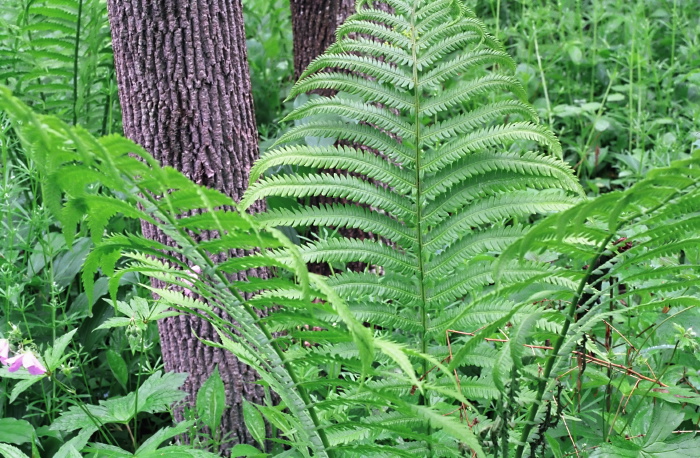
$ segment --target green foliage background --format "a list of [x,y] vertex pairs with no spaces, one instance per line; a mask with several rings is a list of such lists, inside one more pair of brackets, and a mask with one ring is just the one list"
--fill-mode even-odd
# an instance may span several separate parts
[[[486,293],[529,305],[504,321],[491,314],[475,337],[449,332],[434,343],[433,358],[460,347],[462,393],[479,408],[466,411],[470,427],[455,433],[467,444],[476,436],[488,454],[515,454],[521,441],[531,439],[535,456],[561,456],[577,452],[594,456],[635,456],[643,452],[693,456],[695,440],[672,431],[697,429],[698,349],[697,274],[697,199],[687,176],[696,164],[690,154],[700,146],[700,41],[700,21],[692,3],[678,0],[581,0],[504,2],[493,0],[470,5],[515,61],[515,76],[524,88],[522,99],[533,104],[539,117],[562,140],[562,154],[590,195],[614,192],[545,220],[497,261],[497,273],[485,277]],[[93,244],[86,224],[73,234],[56,217],[57,195],[42,195],[36,160],[23,145],[6,117],[1,120],[3,244],[0,259],[1,334],[43,350],[55,345],[59,336],[76,327],[80,337],[69,347],[70,363],[51,381],[44,379],[20,391],[5,371],[1,383],[0,418],[28,418],[30,440],[51,455],[71,437],[45,428],[78,401],[59,394],[58,382],[71,384],[86,404],[131,392],[159,370],[154,323],[138,331],[97,329],[115,315],[111,306],[99,298],[108,293],[108,276],[96,275],[90,298],[77,277]],[[312,386],[310,397],[327,399],[339,394],[321,381],[341,374],[367,384],[357,386],[358,393],[377,382],[373,395],[352,400],[367,403],[373,396],[395,409],[394,415],[376,417],[381,426],[361,424],[361,410],[328,399],[316,421],[329,425],[329,437],[350,436],[338,447],[383,447],[400,437],[433,444],[433,452],[447,446],[451,426],[428,412],[412,410],[420,395],[411,395],[412,385],[443,390],[430,402],[441,414],[461,406],[460,393],[446,391],[455,362],[419,384],[415,380],[437,363],[408,350],[414,339],[395,318],[374,331],[374,341],[344,318],[344,331],[307,333],[302,326],[327,326],[336,309],[319,322],[302,302],[297,322],[282,314],[265,324],[271,331],[286,329],[293,343],[312,341],[312,348],[293,348],[291,364],[315,354],[315,368],[301,371]],[[98,136],[120,131],[120,120],[104,1],[91,0],[6,1],[0,14],[0,81],[37,112],[53,114]],[[244,1],[254,96],[263,149],[282,135],[292,139],[304,126],[286,127],[278,122],[293,106],[284,100],[291,86],[291,30],[286,1]],[[268,406],[255,406],[301,449],[315,443],[312,437],[293,436],[294,427]],[[126,304],[150,294],[138,286],[139,273],[128,270],[115,294]],[[144,439],[167,422],[167,417],[140,414],[139,428]],[[103,221],[107,232],[132,233],[139,227],[121,216]],[[336,257],[329,259],[339,274],[347,267],[337,238],[325,242]],[[554,359],[545,346],[588,353],[592,358]],[[508,259],[519,265],[540,266],[521,278],[508,280]],[[372,370],[353,348],[352,340],[376,351]],[[394,391],[378,382],[379,378],[401,373],[407,379]],[[355,316],[376,323],[378,312],[349,304]],[[320,131],[303,136],[303,142],[321,147],[330,136]],[[271,206],[281,212],[296,211],[297,203],[278,199]],[[479,259],[470,268],[485,272],[494,259]],[[294,416],[315,422],[301,402]],[[279,171],[308,170],[291,164],[276,164]],[[300,241],[307,235],[302,228],[287,234]],[[308,241],[297,256],[312,258]],[[290,257],[274,250],[273,260],[286,262]],[[650,170],[681,160],[664,173]],[[590,310],[584,315],[574,309],[578,302]],[[133,357],[133,343],[147,349]],[[305,278],[302,265],[295,266],[297,278]],[[421,427],[399,421],[412,416]],[[533,309],[525,298],[543,300]],[[554,403],[532,404],[553,395]],[[531,428],[525,419],[535,419],[541,427]],[[474,332],[479,328],[466,326],[454,331]],[[489,104],[501,99],[496,95],[485,97]],[[289,274],[284,285],[293,288]]]

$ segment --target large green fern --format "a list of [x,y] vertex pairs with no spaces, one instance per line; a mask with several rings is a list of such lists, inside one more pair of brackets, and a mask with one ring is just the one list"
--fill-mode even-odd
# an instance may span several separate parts
[[[341,266],[328,282],[348,301],[354,314],[387,334],[400,333],[402,341],[416,352],[433,354],[439,360],[447,359],[446,334],[449,330],[473,331],[485,324],[510,320],[516,312],[515,304],[506,298],[483,300],[481,296],[492,282],[492,256],[522,235],[531,215],[567,209],[582,191],[567,165],[560,160],[561,147],[552,132],[537,123],[537,115],[525,98],[525,92],[513,73],[515,66],[498,41],[486,32],[483,25],[459,1],[391,0],[393,14],[363,6],[337,30],[337,42],[309,65],[289,97],[317,89],[337,90],[336,96],[315,98],[293,111],[286,119],[302,121],[282,136],[276,147],[264,155],[252,169],[250,187],[242,203],[246,207],[267,196],[304,197],[323,196],[343,199],[335,203],[297,209],[276,209],[259,216],[266,226],[316,226],[357,228],[380,236],[379,240],[352,240],[334,237],[310,241],[299,247],[304,260]],[[541,283],[566,283],[572,280],[552,274],[540,264],[513,263],[503,267],[502,275],[515,281],[538,272]],[[300,142],[307,137],[327,137],[338,141],[335,146],[311,147]],[[480,378],[462,381],[464,392],[493,382],[489,371]],[[357,260],[372,266],[363,272],[344,271],[343,265]],[[283,165],[296,167],[297,172],[264,176],[266,170]],[[424,361],[418,374],[431,381],[431,365]],[[418,403],[427,407],[434,402],[426,395]],[[353,173],[337,174],[327,170],[338,169]],[[491,396],[484,390],[481,399]]]
[[[0,87],[0,106],[13,120],[24,145],[43,177],[44,199],[59,218],[68,241],[81,231],[89,233],[97,244],[86,260],[82,280],[88,295],[92,294],[97,269],[113,277],[109,288],[114,295],[121,276],[132,271],[161,281],[168,286],[158,289],[145,285],[175,309],[200,316],[217,329],[221,341],[208,343],[225,348],[258,372],[266,385],[280,396],[280,405],[256,406],[302,456],[363,455],[370,453],[408,455],[430,445],[456,457],[454,443],[461,441],[478,452],[481,448],[471,430],[453,418],[443,418],[438,411],[403,399],[399,393],[420,383],[408,357],[418,357],[447,370],[440,362],[381,336],[375,336],[352,314],[343,300],[327,284],[324,277],[308,274],[300,251],[276,230],[263,230],[254,218],[233,210],[237,203],[219,192],[196,185],[172,168],[160,167],[148,153],[130,141],[114,135],[97,139],[80,127],[72,127],[54,117],[36,115],[5,89]],[[173,241],[170,247],[134,234],[103,234],[108,221],[117,213],[154,223]],[[433,388],[452,402],[467,403],[453,380]],[[248,269],[266,267],[278,275],[268,279],[244,277]],[[413,425],[432,424],[444,433],[436,437],[412,431]],[[223,259],[218,254],[257,249],[247,256]],[[385,415],[366,419],[361,413],[371,405]],[[207,241],[197,241],[196,234],[209,233]],[[430,383],[421,383],[421,393],[432,388]],[[384,444],[373,444],[374,438],[385,437]],[[310,325],[322,329],[311,332]],[[260,310],[268,312],[261,319]]]

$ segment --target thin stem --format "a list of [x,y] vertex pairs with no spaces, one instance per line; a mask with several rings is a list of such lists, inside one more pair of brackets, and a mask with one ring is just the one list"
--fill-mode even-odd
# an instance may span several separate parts
[[[134,412],[134,435],[131,436],[134,449],[135,452],[137,448],[138,422],[138,413],[139,391],[141,384],[142,368],[139,366],[137,376],[137,382],[135,391]],[[139,358],[139,361],[144,358],[145,348],[145,332],[141,332],[141,346]],[[128,423],[127,428],[128,430]]]
[[[422,219],[422,197],[421,160],[421,122],[420,117],[421,95],[418,73],[418,51],[417,47],[418,33],[415,28],[416,20],[415,3],[411,13],[412,35],[412,69],[414,97],[414,124],[415,128],[413,142],[415,146],[415,172],[416,194],[416,227],[418,262],[418,280],[421,309],[421,327],[420,338],[421,352],[426,355],[428,351],[427,333],[429,317],[427,307],[427,294],[425,283],[424,249]],[[424,394],[420,395],[420,404],[429,408],[430,399]],[[422,365],[422,375],[426,377],[429,370],[428,360],[424,359]],[[433,452],[430,440],[427,442],[428,456],[432,456]],[[428,423],[428,437],[433,433],[431,427]]]
[[78,71],[79,67],[78,63],[79,55],[81,24],[83,4],[83,0],[79,0],[78,9],[74,51],[73,72],[73,125],[77,125],[77,113],[78,91]]
[[550,129],[553,129],[553,123],[551,102],[549,97],[548,88],[546,80],[543,69],[541,57],[539,50],[537,35],[537,29],[535,25],[532,26],[533,33],[533,37],[538,68],[542,85],[547,108],[548,122]]

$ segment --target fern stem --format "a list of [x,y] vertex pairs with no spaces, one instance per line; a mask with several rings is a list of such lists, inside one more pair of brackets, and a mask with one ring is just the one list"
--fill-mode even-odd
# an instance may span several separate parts
[[78,90],[78,64],[80,40],[81,24],[83,5],[83,0],[79,0],[76,30],[74,54],[73,69],[73,125],[77,125],[77,112]]
[[[422,224],[422,190],[421,167],[422,163],[421,150],[421,125],[420,114],[421,96],[418,73],[418,60],[417,49],[418,33],[416,29],[416,4],[414,3],[411,11],[412,59],[412,75],[414,88],[414,126],[415,126],[413,143],[415,148],[415,172],[416,194],[416,227],[418,262],[418,279],[421,310],[421,353],[428,354],[427,334],[428,324],[427,298],[425,285],[424,248]],[[427,380],[429,368],[428,360],[424,359],[422,363],[422,375]],[[420,404],[429,408],[430,399],[424,394],[420,395]],[[433,456],[432,443],[427,440],[428,456]],[[427,436],[432,435],[432,428],[428,422]]]

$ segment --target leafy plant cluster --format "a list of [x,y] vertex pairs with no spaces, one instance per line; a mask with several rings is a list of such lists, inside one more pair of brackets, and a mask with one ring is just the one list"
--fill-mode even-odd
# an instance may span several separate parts
[[[118,136],[95,137],[85,129],[35,112],[3,89],[0,104],[12,123],[4,132],[26,150],[42,179],[42,193],[35,186],[28,198],[43,194],[45,206],[58,221],[66,247],[85,239],[87,257],[79,262],[88,314],[100,294],[108,294],[124,318],[100,319],[101,327],[147,328],[146,323],[171,313],[194,313],[217,328],[221,346],[258,371],[269,394],[264,405],[245,404],[246,424],[262,450],[288,456],[564,456],[571,453],[593,456],[691,456],[700,445],[692,432],[698,423],[697,324],[700,153],[689,154],[627,188],[586,200],[571,169],[561,159],[567,152],[529,104],[530,88],[520,85],[518,67],[472,11],[456,0],[389,0],[393,13],[376,10],[366,1],[338,31],[338,42],[312,63],[293,88],[290,98],[319,88],[337,90],[336,96],[305,99],[286,119],[298,121],[252,169],[250,188],[240,206],[221,193],[195,185],[174,169],[162,167],[138,146]],[[60,431],[61,454],[81,450],[89,455],[148,456],[170,452],[190,456],[210,456],[189,446],[158,446],[187,431],[197,441],[196,426],[189,421],[161,430],[144,442],[110,437],[116,430],[138,432],[145,413],[161,411],[180,396],[181,376],[141,370],[129,393],[126,363],[119,353],[106,356],[123,396],[51,409],[51,431]],[[71,378],[63,354],[69,338],[57,339],[44,354],[48,377],[20,379],[12,393],[40,385],[48,400]],[[215,373],[199,393],[196,407],[205,424],[215,431],[222,406],[223,386]],[[253,216],[242,211],[260,198],[335,196],[338,202],[312,207],[281,207]],[[117,215],[156,223],[174,242],[167,247],[114,226]],[[294,245],[278,230],[278,226],[325,226],[318,238]],[[159,302],[125,296],[119,284],[130,278],[157,294]],[[337,236],[340,227],[358,228],[374,236],[361,241]],[[325,262],[333,268],[329,279],[308,273],[307,262]],[[243,271],[265,266],[271,278],[244,278]],[[250,446],[239,446],[233,453],[251,457],[266,454]],[[123,337],[137,346],[149,342],[133,330]],[[219,254],[243,250],[249,255],[219,261]],[[0,445],[0,453],[22,457],[18,449]],[[157,289],[145,284],[145,276],[167,285]],[[206,232],[214,237],[199,243],[194,236]],[[106,427],[94,418],[101,417],[120,428]],[[268,439],[263,417],[276,433]]]
[[[678,348],[697,344],[686,328],[672,347],[653,356],[654,330],[697,306],[698,154],[653,173],[632,188],[585,201],[569,168],[556,157],[561,151],[555,136],[538,122],[512,72],[516,66],[473,14],[460,3],[392,0],[393,15],[364,6],[338,30],[338,43],[311,64],[291,94],[324,87],[339,91],[335,97],[311,100],[288,116],[306,120],[286,133],[278,143],[293,142],[270,151],[256,164],[242,208],[267,195],[300,197],[318,195],[343,198],[346,202],[308,209],[280,209],[254,216],[230,210],[238,205],[216,191],[197,186],[172,169],[161,167],[139,147],[116,136],[99,138],[50,117],[38,116],[6,93],[1,100],[45,178],[45,192],[70,244],[83,215],[95,246],[86,259],[82,282],[91,298],[98,269],[111,277],[108,287],[115,296],[120,279],[135,271],[172,285],[155,291],[166,306],[203,317],[217,328],[223,346],[258,371],[267,387],[281,399],[248,409],[249,427],[262,415],[279,431],[279,438],[301,456],[364,456],[371,454],[459,456],[467,450],[478,455],[520,456],[583,446],[572,439],[564,412],[586,412],[584,395],[606,405],[595,418],[583,418],[601,432],[593,454],[693,450],[697,445],[692,435],[669,435],[678,425],[693,421],[697,396],[685,368],[698,362],[675,360]],[[375,240],[318,239],[296,247],[274,228],[279,225],[357,227],[380,236]],[[110,219],[118,213],[156,223],[175,242],[172,250],[135,234],[103,234]],[[230,274],[264,266],[277,274],[269,279],[231,280]],[[336,272],[327,280],[305,270],[307,261],[329,262]],[[311,135],[348,142],[322,148],[293,143]],[[249,256],[214,262],[216,253],[256,248]],[[282,164],[297,172],[263,177],[263,171]],[[364,174],[372,181],[321,171],[331,168]],[[632,420],[639,411],[663,423],[663,427]],[[345,265],[356,260],[368,265],[364,272],[345,271]],[[213,230],[214,238],[198,243],[192,234]],[[603,326],[610,336],[604,343],[591,338]],[[628,354],[624,365],[611,362],[618,353]],[[549,149],[550,155],[535,151],[538,145]],[[538,221],[532,214],[554,213]],[[628,441],[631,431],[642,435]]]
[[606,0],[562,0],[555,3],[537,1],[509,2],[490,0],[483,2],[473,2],[477,12],[504,43],[518,63],[517,73],[525,83],[529,98],[539,113],[562,140],[566,158],[575,168],[586,189],[594,194],[632,185],[655,167],[667,166],[674,160],[685,158],[698,146],[700,83],[698,71],[700,44],[697,39],[700,32],[700,23],[694,3],[675,0],[642,0],[628,1]]
[[40,112],[51,112],[75,124],[79,123],[94,132],[104,135],[115,131],[120,121],[120,115],[111,46],[111,39],[105,2],[100,0],[8,0],[3,2],[3,10],[0,16],[0,83],[10,87],[16,95],[20,96]]

